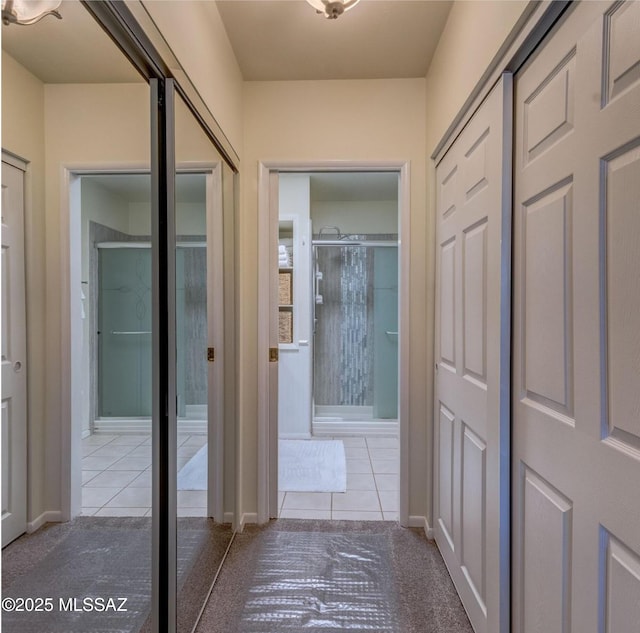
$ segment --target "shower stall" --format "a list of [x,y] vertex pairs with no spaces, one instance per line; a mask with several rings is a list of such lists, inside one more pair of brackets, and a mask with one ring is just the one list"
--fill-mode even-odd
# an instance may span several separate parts
[[[122,431],[142,431],[150,423],[152,402],[151,291],[151,251],[149,242],[97,242],[97,304],[96,371],[94,427],[115,428],[114,423]],[[206,431],[207,407],[207,362],[205,352],[207,344],[206,243],[201,240],[179,243],[176,253],[177,404],[179,423],[189,422],[189,432]]]
[[313,434],[380,433],[397,432],[398,406],[398,243],[396,234],[342,234],[337,227],[324,227],[313,239],[314,273]]

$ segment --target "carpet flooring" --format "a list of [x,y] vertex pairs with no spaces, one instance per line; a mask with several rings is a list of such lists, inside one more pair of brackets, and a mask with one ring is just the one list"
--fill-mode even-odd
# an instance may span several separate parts
[[[250,526],[235,537],[195,633],[317,633],[335,631],[390,633],[473,633],[435,543],[427,540],[422,530],[404,529],[390,522],[297,520],[280,519],[262,527]],[[2,588],[4,597],[30,597],[81,598],[85,596],[128,597],[127,613],[52,612],[43,614],[3,613],[2,630],[20,633],[149,633],[150,559],[150,518],[81,517],[67,524],[49,524],[34,534],[21,537],[2,551]],[[203,518],[179,519],[178,542],[179,593],[178,600],[178,633],[191,633],[232,533],[230,527],[217,525]]]
[[422,530],[401,528],[396,524],[381,522],[290,520],[282,519],[261,527],[249,526],[235,538],[195,633],[274,633],[300,631],[375,631],[379,633],[472,633],[471,627],[435,543],[427,541]]
[[[71,522],[62,524],[48,524],[33,534],[20,537],[2,551],[2,589],[4,598],[52,597],[53,610],[36,612],[2,612],[2,630],[20,633],[132,633],[150,631],[149,615],[151,590],[151,518],[80,517]],[[190,633],[206,598],[232,534],[230,526],[221,526],[202,518],[178,519],[178,632]],[[82,600],[86,598],[126,598],[125,611],[87,611]]]

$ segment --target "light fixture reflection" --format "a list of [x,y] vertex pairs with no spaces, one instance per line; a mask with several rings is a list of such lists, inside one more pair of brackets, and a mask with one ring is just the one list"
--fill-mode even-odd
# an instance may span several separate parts
[[61,4],[61,0],[2,0],[2,22],[6,25],[12,24],[27,25],[33,24],[39,21],[47,15],[53,15],[59,19],[63,19],[61,15],[57,10]]
[[328,19],[336,19],[346,11],[347,11],[354,7],[360,0],[306,0],[310,5],[315,8],[317,13],[324,15]]

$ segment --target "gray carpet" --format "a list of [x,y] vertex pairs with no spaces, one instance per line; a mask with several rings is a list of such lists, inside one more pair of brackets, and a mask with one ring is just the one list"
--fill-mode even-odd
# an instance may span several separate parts
[[[11,598],[30,597],[52,597],[54,609],[48,612],[2,612],[2,630],[20,633],[133,633],[149,630],[148,618],[151,592],[151,518],[81,517],[67,524],[51,524],[31,535],[25,535],[3,550],[3,596]],[[217,525],[207,519],[189,518],[178,521],[178,584],[179,588],[178,631],[191,631],[232,534],[230,527]],[[87,611],[81,600],[85,598],[126,598],[125,611]],[[75,604],[68,602],[69,598],[79,599]]]
[[386,578],[391,561],[389,544],[383,535],[365,534],[273,531],[263,535],[254,577],[245,603],[238,633],[279,633],[304,631],[310,633],[321,633],[327,629],[352,631],[356,633],[371,631],[378,633],[401,633],[396,619],[397,603],[394,587]]
[[401,528],[389,522],[278,520],[265,527],[250,526],[241,534],[237,534],[195,633],[272,633],[300,631],[362,631],[416,633],[472,633],[471,627],[435,544],[427,540],[422,530]]

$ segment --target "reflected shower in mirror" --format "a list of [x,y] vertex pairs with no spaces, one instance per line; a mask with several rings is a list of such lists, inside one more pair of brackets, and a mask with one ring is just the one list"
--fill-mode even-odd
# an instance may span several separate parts
[[[31,534],[19,536],[2,551],[2,580],[4,596],[51,596],[56,600],[81,599],[88,595],[127,598],[127,612],[83,614],[61,612],[2,614],[2,624],[9,630],[73,631],[150,631],[152,560],[152,441],[155,429],[152,413],[151,361],[153,297],[151,279],[150,95],[149,86],[78,0],[64,0],[60,8],[61,20],[45,20],[29,27],[2,27],[2,82],[3,148],[28,162],[26,222],[27,300],[30,310],[26,333],[28,345],[28,446],[2,463],[4,468],[29,454],[27,478],[21,482]],[[204,447],[210,447],[203,484],[178,484],[178,550],[179,630],[191,630],[233,532],[225,520],[222,462],[216,455],[224,453],[222,425],[211,435],[213,372],[218,371],[207,359],[211,328],[225,317],[223,306],[213,303],[224,273],[216,267],[216,253],[222,253],[222,215],[230,198],[226,193],[234,177],[190,115],[182,111],[177,135],[181,167],[176,179],[178,233],[176,280],[178,337],[178,446],[174,447],[179,471]],[[223,346],[216,346],[216,360],[223,358]],[[13,473],[3,471],[5,483]],[[68,357],[68,377],[63,366]]]
[[[152,295],[148,279],[149,265],[137,249],[96,249],[96,243],[108,240],[115,242],[136,233],[132,223],[149,223],[150,209],[134,208],[137,203],[111,183],[101,182],[98,173],[124,171],[126,165],[142,165],[147,173],[138,177],[136,195],[150,198],[150,138],[149,86],[79,1],[64,1],[60,8],[61,20],[43,20],[35,25],[2,27],[3,147],[28,161],[26,222],[27,304],[47,308],[31,310],[26,331],[28,347],[46,351],[28,364],[28,512],[32,533],[19,537],[2,551],[3,592],[5,596],[50,596],[57,608],[50,612],[2,613],[3,629],[15,631],[140,631],[149,616],[152,590],[151,469],[151,383],[146,377],[150,363]],[[73,604],[87,597],[126,597],[127,612],[77,614],[57,606]],[[120,322],[120,314],[131,309],[140,316],[133,322]],[[107,414],[114,424],[100,429],[99,419]],[[91,170],[73,171],[68,165],[92,166]],[[69,377],[66,373],[64,358],[69,358]],[[104,382],[107,366],[113,378]],[[58,394],[53,403],[46,394]]]

